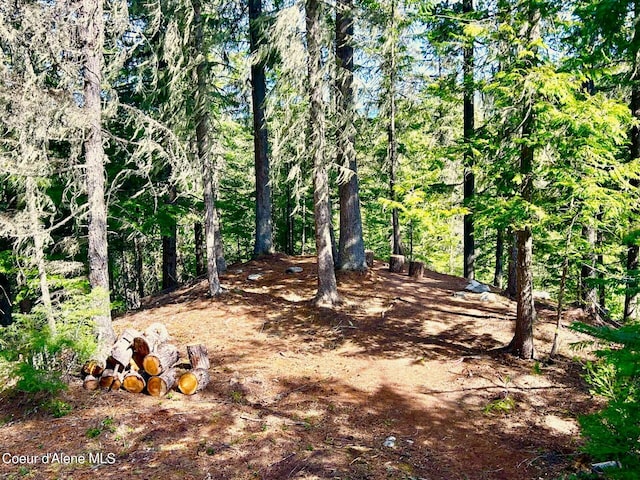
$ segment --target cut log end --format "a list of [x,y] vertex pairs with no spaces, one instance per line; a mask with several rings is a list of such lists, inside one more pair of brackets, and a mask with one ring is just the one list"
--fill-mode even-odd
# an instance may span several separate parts
[[125,376],[123,382],[123,388],[128,391],[132,393],[141,393],[146,386],[146,381],[139,373],[134,371],[129,371]]
[[152,396],[160,397],[165,395],[172,389],[176,382],[176,374],[175,370],[171,369],[163,373],[162,375],[149,378],[147,385],[147,392]]
[[84,378],[83,385],[83,386],[86,390],[93,391],[98,389],[100,385],[99,379],[92,375],[88,375]]
[[190,371],[183,374],[178,381],[178,387],[181,392],[186,395],[192,395],[204,389],[210,381],[210,376],[208,370],[202,369],[196,369],[191,371]]

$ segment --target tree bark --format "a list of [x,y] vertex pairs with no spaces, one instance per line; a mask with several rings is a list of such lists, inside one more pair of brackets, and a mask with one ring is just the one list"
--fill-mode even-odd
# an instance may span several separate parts
[[504,264],[503,260],[504,252],[504,229],[498,227],[496,237],[496,249],[494,279],[493,285],[501,290],[503,282],[503,274]]
[[134,238],[135,261],[136,269],[135,267],[136,275],[136,285],[137,291],[141,301],[144,296],[145,292],[144,287],[144,273],[143,252],[141,247],[140,242],[137,238]]
[[101,89],[104,37],[103,0],[81,0],[80,7],[81,22],[80,37],[84,57],[83,70],[84,115],[86,124],[84,147],[86,187],[88,206],[88,242],[89,282],[96,295],[96,309],[100,312],[93,317],[98,344],[98,358],[105,359],[108,351],[116,338],[111,321],[109,289],[107,229],[107,207],[105,201],[105,175],[101,115]]
[[[171,215],[171,223],[169,227],[170,233],[162,236],[162,290],[173,288],[178,285],[177,276],[177,223]],[[170,186],[167,202],[169,204],[174,204],[176,197],[176,190],[174,186]]]
[[[388,153],[390,201],[397,202],[396,182],[398,163],[398,150],[396,128],[396,61],[397,38],[396,9],[396,0],[391,0],[391,9],[389,31],[390,36],[392,37],[387,65],[389,109],[389,118],[387,130],[388,140]],[[404,255],[404,251],[401,240],[399,218],[399,210],[394,206],[392,209],[392,254],[397,255]]]
[[353,0],[338,0],[336,6],[336,47],[337,69],[337,88],[338,96],[336,104],[338,125],[337,138],[337,157],[336,162],[338,166],[348,167],[349,171],[348,177],[342,179],[339,185],[340,215],[340,231],[337,267],[342,270],[361,271],[367,270],[363,238],[355,144],[353,85],[353,73],[354,67],[352,42],[354,31],[353,8]]
[[9,279],[4,273],[0,273],[0,326],[9,326],[13,322],[12,313],[11,286]]
[[[469,208],[475,192],[474,158],[472,144],[474,133],[474,41],[467,40],[463,52],[463,88],[464,92],[463,105],[463,140],[465,144],[464,161],[464,205]],[[463,225],[464,277],[470,280],[475,279],[475,246],[473,213],[469,212],[464,215]],[[473,12],[473,0],[463,0],[463,13],[468,14]]]
[[[254,256],[273,254],[273,246],[272,209],[268,149],[268,134],[264,106],[266,95],[265,64],[261,58],[253,62],[251,68],[252,101],[253,115],[254,141],[254,157],[256,192],[256,214],[255,223],[256,227],[254,252]],[[259,20],[262,13],[262,0],[249,0],[249,25],[251,54],[255,56],[263,42],[259,24]]]
[[[627,245],[626,276],[628,278],[625,293],[625,300],[624,307],[623,322],[636,319],[638,314],[639,284],[640,246],[636,244]],[[631,43],[633,50],[633,72],[631,80],[632,85],[630,107],[632,116],[636,120],[640,120],[640,74],[638,60],[638,51],[640,44],[640,0],[634,1],[634,28],[633,39]],[[637,123],[632,126],[630,135],[631,137],[630,162],[640,158],[640,128]],[[634,178],[631,182],[636,191],[640,186],[640,181]],[[634,214],[638,214],[637,210]]]
[[510,232],[509,260],[508,261],[508,274],[506,294],[511,298],[515,298],[517,293],[517,287],[518,283],[517,278],[517,256],[518,252],[516,239],[516,235]]
[[195,36],[194,41],[194,58],[201,54],[203,57],[196,67],[197,84],[196,97],[196,133],[197,155],[203,170],[203,177],[205,212],[205,237],[207,260],[207,271],[209,286],[209,295],[213,297],[221,293],[220,281],[218,274],[216,245],[215,232],[219,225],[217,212],[214,200],[214,168],[213,160],[210,155],[209,134],[209,122],[206,99],[207,95],[207,66],[206,55],[204,51],[202,8],[200,0],[192,0],[194,15]]
[[203,226],[201,222],[196,222],[194,225],[195,259],[196,261],[196,276],[203,276],[206,272],[206,257],[204,245],[204,237]]
[[595,252],[597,236],[595,227],[592,225],[583,225],[582,230],[582,235],[588,246],[588,251],[583,260],[581,271],[581,299],[585,308],[590,315],[598,316],[599,309],[598,302],[598,289],[595,281],[596,275],[595,266],[597,257]]
[[[533,339],[533,325],[536,318],[536,314],[533,296],[533,277],[532,264],[533,242],[531,227],[527,225],[516,231],[517,259],[517,292],[516,296],[517,312],[515,334],[508,348],[514,355],[524,359],[533,359],[535,355]],[[534,148],[531,142],[531,138],[534,133],[534,124],[533,101],[529,96],[522,107],[523,115],[521,137],[524,141],[521,146],[519,171],[523,179],[520,192],[521,200],[525,203],[531,203],[533,199],[533,176]],[[540,38],[539,28],[540,10],[532,3],[529,7],[529,21],[527,27],[527,35],[523,36],[531,44]],[[533,67],[534,60],[530,60],[527,67]]]
[[316,0],[306,0],[306,26],[307,32],[309,95],[310,102],[309,149],[313,159],[315,232],[318,274],[318,289],[315,299],[316,305],[327,306],[332,306],[339,302],[334,266],[330,229],[329,182],[326,162],[324,158],[325,152],[325,134],[326,128],[322,95],[321,50],[321,20],[320,3]]

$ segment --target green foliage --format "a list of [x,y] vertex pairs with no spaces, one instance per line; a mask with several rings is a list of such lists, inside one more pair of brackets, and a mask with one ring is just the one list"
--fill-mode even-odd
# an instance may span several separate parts
[[96,347],[93,331],[92,316],[96,313],[93,304],[94,295],[75,292],[54,308],[54,315],[56,319],[57,332],[53,336],[49,330],[45,313],[42,307],[36,307],[32,313],[27,315],[16,315],[16,321],[8,327],[0,329],[0,362],[4,362],[7,374],[14,382],[17,390],[29,393],[47,392],[52,394],[66,388],[62,377],[90,358]]
[[485,415],[502,414],[506,415],[513,411],[516,406],[516,403],[513,397],[507,395],[501,398],[497,399],[490,402],[483,408],[483,412]]
[[584,450],[597,461],[619,461],[623,468],[607,470],[607,478],[636,479],[640,473],[640,324],[628,325],[619,329],[607,328],[598,328],[583,324],[574,324],[572,328],[577,331],[591,335],[600,342],[604,343],[605,347],[598,351],[598,361],[587,364],[585,377],[591,387],[592,394],[603,397],[607,402],[606,407],[598,412],[581,418],[582,434],[586,439]]
[[55,418],[60,418],[65,416],[69,414],[73,411],[73,407],[67,403],[61,400],[57,399],[51,399],[46,402],[43,405],[44,410],[51,414]]

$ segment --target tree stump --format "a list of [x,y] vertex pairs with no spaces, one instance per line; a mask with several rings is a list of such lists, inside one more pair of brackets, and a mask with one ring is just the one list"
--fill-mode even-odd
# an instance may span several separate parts
[[405,259],[404,255],[391,255],[389,263],[389,270],[394,273],[402,273],[404,269]]
[[424,274],[424,263],[419,261],[411,261],[409,264],[409,276],[418,279],[423,278]]
[[374,251],[372,250],[365,250],[365,258],[367,267],[372,268],[374,263]]
[[179,355],[177,347],[169,343],[165,343],[158,346],[156,350],[145,356],[142,364],[144,371],[153,376],[159,375],[164,371],[172,367],[179,360]]
[[192,395],[204,389],[210,381],[209,371],[207,369],[199,368],[184,373],[180,378],[178,382],[178,387],[181,392],[186,395]]
[[173,387],[176,383],[176,369],[168,369],[160,375],[149,378],[147,382],[147,392],[152,396],[158,397],[166,395]]
[[139,393],[143,391],[146,386],[146,380],[141,374],[136,371],[130,371],[125,374],[123,381],[123,388],[128,391],[132,393]]
[[187,346],[187,351],[192,369],[210,369],[210,363],[206,346],[202,344],[192,344]]

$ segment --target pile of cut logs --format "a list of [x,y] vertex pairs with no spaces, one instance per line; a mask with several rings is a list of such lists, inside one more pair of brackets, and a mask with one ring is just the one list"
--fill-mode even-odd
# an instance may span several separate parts
[[84,377],[83,387],[88,390],[96,390],[100,388],[110,390],[117,390],[121,388],[133,393],[139,393],[144,391],[153,396],[163,396],[174,388],[187,395],[191,395],[200,391],[206,387],[210,380],[209,370],[210,364],[206,347],[200,343],[186,346],[191,368],[187,370],[175,368],[180,358],[178,348],[169,342],[169,336],[163,324],[155,323],[141,333],[133,329],[126,329],[116,341],[106,362],[106,368],[94,361],[87,362],[82,369]]

